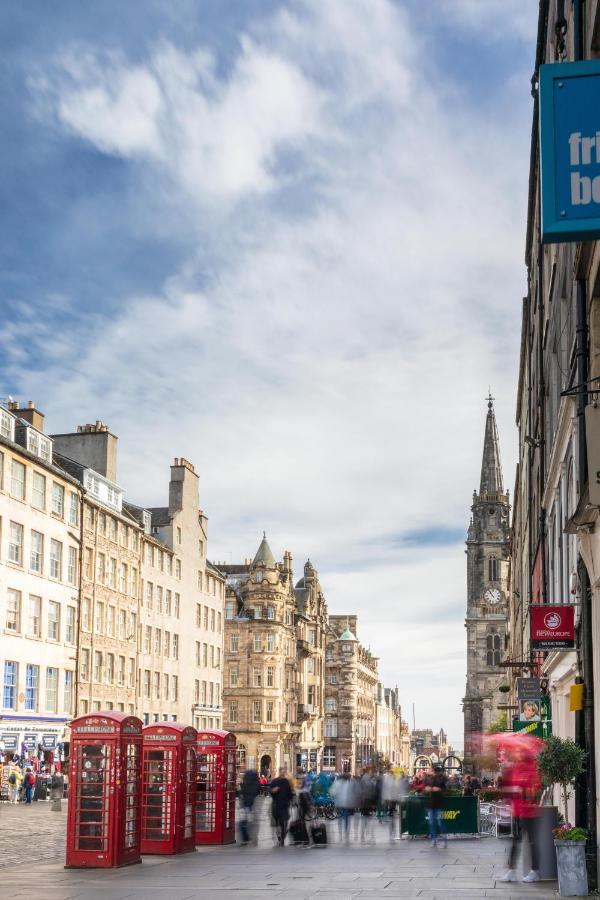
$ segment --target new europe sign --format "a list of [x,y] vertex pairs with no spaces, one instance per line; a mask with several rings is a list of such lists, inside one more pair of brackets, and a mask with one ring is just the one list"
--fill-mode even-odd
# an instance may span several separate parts
[[540,67],[540,126],[541,220],[542,242],[547,243],[585,240],[600,238],[600,59],[579,62],[544,65]]
[[546,605],[531,605],[530,610],[531,634],[531,649],[538,650],[569,649],[574,647],[575,636],[574,615],[574,605],[567,605],[544,604]]

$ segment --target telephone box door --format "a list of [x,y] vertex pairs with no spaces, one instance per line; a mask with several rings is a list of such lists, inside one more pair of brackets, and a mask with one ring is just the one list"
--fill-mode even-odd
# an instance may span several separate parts
[[145,745],[143,751],[142,796],[142,822],[141,851],[146,854],[151,853],[166,854],[175,852],[174,843],[175,824],[174,819],[176,794],[175,759],[178,750],[174,747],[158,747]]

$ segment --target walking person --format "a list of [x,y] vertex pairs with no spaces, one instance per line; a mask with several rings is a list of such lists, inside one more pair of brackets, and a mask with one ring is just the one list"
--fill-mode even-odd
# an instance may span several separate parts
[[436,848],[439,840],[443,843],[444,849],[447,845],[447,840],[443,825],[443,819],[442,815],[443,805],[443,801],[447,788],[447,780],[442,767],[438,765],[434,767],[433,775],[428,780],[424,789],[424,794],[426,799],[430,838],[432,848]]
[[398,780],[389,766],[381,778],[380,786],[382,807],[389,817],[389,841],[393,842],[395,835],[395,812],[399,798],[398,787]]
[[539,871],[539,853],[537,835],[537,818],[539,814],[538,799],[541,789],[541,781],[535,757],[526,750],[519,755],[502,771],[501,784],[503,793],[511,805],[513,817],[513,838],[509,858],[508,869],[499,880],[505,882],[517,881],[516,864],[519,847],[522,845],[523,834],[527,835],[530,844],[531,864],[531,871],[521,879],[525,882],[536,882],[540,880]]
[[354,814],[354,810],[356,805],[356,795],[355,784],[349,773],[345,772],[336,779],[330,789],[330,794],[335,804],[338,816],[338,823],[340,840],[349,843],[349,835],[350,817]]
[[360,794],[359,801],[361,817],[360,819],[361,827],[361,843],[374,843],[374,818],[377,807],[377,780],[368,769],[364,769],[360,781]]
[[239,826],[242,846],[251,842],[257,844],[258,832],[258,827],[255,823],[254,807],[256,799],[261,791],[261,786],[258,774],[255,770],[249,769],[244,772],[240,790],[240,817]]
[[272,780],[270,784],[270,790],[272,798],[272,815],[275,825],[278,844],[281,848],[284,846],[289,820],[289,815],[290,805],[293,799],[294,795],[285,767],[279,769],[278,777]]
[[35,777],[32,770],[28,767],[26,771],[24,779],[25,789],[25,804],[31,804],[32,802],[35,784]]
[[17,804],[19,799],[19,795],[22,779],[20,773],[16,767],[12,767],[8,776],[8,787],[9,803],[13,804]]

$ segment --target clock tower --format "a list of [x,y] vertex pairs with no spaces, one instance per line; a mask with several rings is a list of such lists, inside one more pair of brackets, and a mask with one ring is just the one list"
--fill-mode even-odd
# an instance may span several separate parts
[[472,515],[467,538],[467,612],[465,624],[467,635],[467,671],[465,696],[463,700],[465,755],[466,759],[477,753],[477,735],[488,730],[503,712],[498,706],[504,696],[497,688],[506,681],[506,670],[499,664],[504,660],[508,626],[508,608],[507,587],[509,560],[509,495],[504,491],[497,429],[493,404],[493,398],[489,395],[486,420],[479,492],[473,492]]

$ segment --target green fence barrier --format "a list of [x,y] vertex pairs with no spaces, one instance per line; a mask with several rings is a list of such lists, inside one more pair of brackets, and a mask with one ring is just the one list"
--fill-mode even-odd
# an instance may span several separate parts
[[[444,797],[442,810],[443,828],[447,834],[475,834],[479,832],[478,811],[478,801],[476,797],[469,797],[450,796]],[[401,822],[402,832],[412,836],[428,834],[427,805],[423,797],[408,797],[402,804]]]

